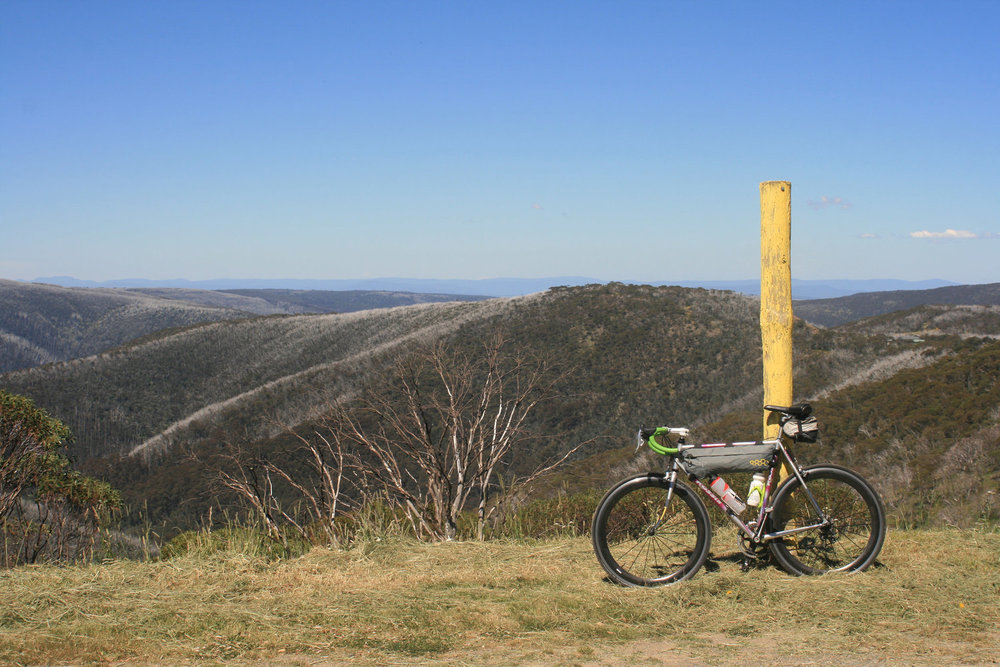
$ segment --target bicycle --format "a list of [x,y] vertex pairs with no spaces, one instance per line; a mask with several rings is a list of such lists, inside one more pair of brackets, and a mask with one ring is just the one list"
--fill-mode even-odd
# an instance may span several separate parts
[[[636,452],[645,444],[656,453],[671,457],[665,473],[649,472],[622,481],[607,492],[595,511],[592,524],[592,540],[597,559],[612,581],[627,586],[654,586],[678,583],[695,575],[708,557],[713,530],[706,506],[690,486],[677,479],[682,473],[721,510],[739,531],[744,572],[769,553],[786,572],[797,575],[863,571],[875,562],[885,539],[886,521],[882,500],[868,481],[850,469],[828,463],[800,468],[785,442],[816,442],[819,429],[808,402],[787,407],[767,405],[763,409],[780,414],[781,434],[773,440],[688,445],[689,428],[662,427],[638,429]],[[746,501],[758,507],[755,518],[745,522],[741,517],[748,504],[718,475],[730,472],[755,472]],[[776,473],[784,463],[789,475],[775,487]],[[656,438],[676,437],[675,447],[664,446]]]

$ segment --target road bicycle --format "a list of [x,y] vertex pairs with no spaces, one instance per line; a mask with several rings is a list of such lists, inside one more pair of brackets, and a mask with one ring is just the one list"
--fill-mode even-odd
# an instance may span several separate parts
[[[592,524],[592,540],[597,559],[612,581],[628,586],[657,586],[677,583],[693,577],[709,556],[713,528],[705,505],[692,488],[680,480],[681,473],[725,514],[738,530],[744,571],[769,555],[787,572],[797,575],[863,571],[875,562],[885,539],[886,521],[882,500],[869,482],[852,470],[829,463],[800,468],[787,445],[793,442],[816,442],[818,435],[817,423],[808,402],[787,407],[767,405],[763,408],[778,415],[782,433],[773,440],[688,445],[689,428],[663,427],[639,429],[636,452],[644,445],[670,459],[665,473],[651,472],[625,479],[608,491],[596,509]],[[731,472],[755,473],[745,502],[719,475]],[[664,446],[656,438],[676,438],[675,446]],[[782,465],[788,475],[778,484]]]

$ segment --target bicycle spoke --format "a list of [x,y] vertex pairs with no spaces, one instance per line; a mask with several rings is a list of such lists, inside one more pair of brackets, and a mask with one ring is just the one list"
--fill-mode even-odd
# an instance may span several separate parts
[[602,558],[607,557],[609,574],[625,583],[637,583],[641,584],[664,583],[683,576],[696,565],[700,568],[704,543],[699,537],[702,528],[692,511],[691,492],[686,489],[675,495],[669,505],[665,505],[668,490],[657,480],[643,480],[634,488],[627,489],[610,500],[595,536],[595,547]]
[[[872,492],[867,491],[869,500],[861,491],[868,488],[865,482],[854,473],[837,468],[831,468],[807,478],[808,488],[829,525],[804,532],[791,535],[776,542],[772,550],[786,569],[802,574],[840,570],[851,570],[866,566],[880,547],[883,524],[874,524],[873,519],[881,520],[881,516],[876,514],[878,501]],[[820,522],[805,489],[798,483],[793,483],[783,495],[772,517],[772,524],[776,531],[814,525]]]

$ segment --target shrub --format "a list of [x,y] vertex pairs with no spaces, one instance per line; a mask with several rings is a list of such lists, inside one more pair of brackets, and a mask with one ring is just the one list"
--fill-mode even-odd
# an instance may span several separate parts
[[120,495],[106,483],[87,477],[72,469],[62,449],[70,434],[69,429],[24,397],[0,391],[0,530],[3,540],[0,564],[8,566],[45,559],[59,561],[72,560],[93,555],[100,542],[99,530],[120,506]]

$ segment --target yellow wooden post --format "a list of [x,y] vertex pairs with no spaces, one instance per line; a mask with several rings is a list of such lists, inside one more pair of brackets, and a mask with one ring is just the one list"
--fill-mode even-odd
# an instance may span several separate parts
[[[791,292],[790,242],[791,218],[790,181],[769,181],[760,184],[761,222],[761,284],[760,317],[763,353],[763,372],[764,404],[791,405],[793,398],[792,371],[792,336],[793,318]],[[764,438],[777,438],[780,431],[777,416],[764,412]],[[788,472],[782,467],[781,478]]]

